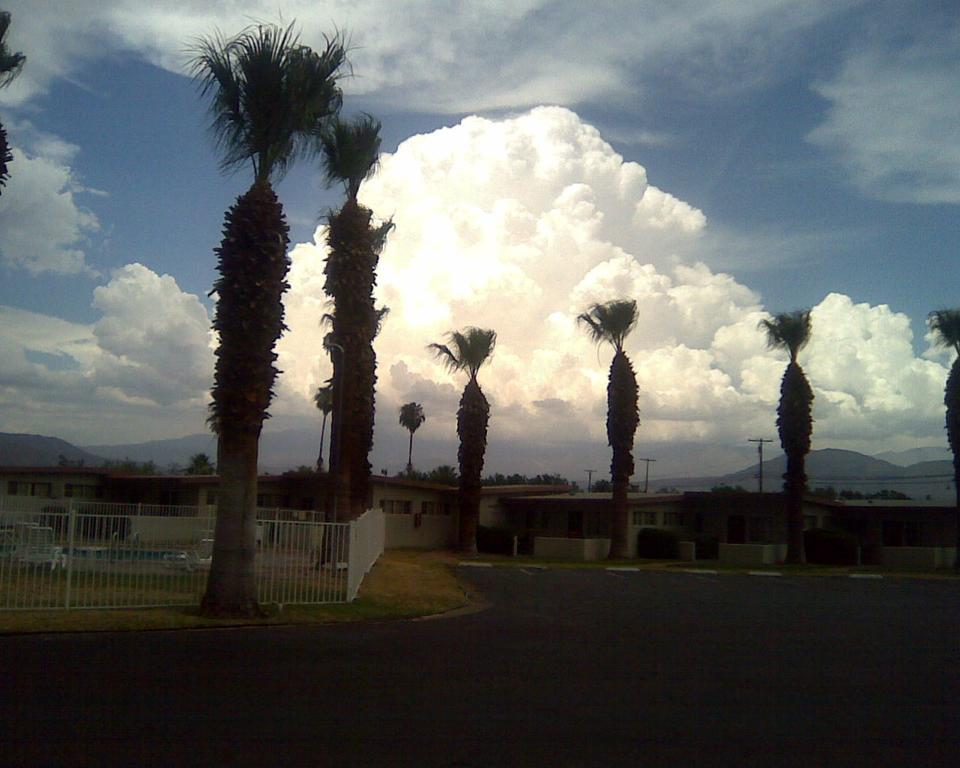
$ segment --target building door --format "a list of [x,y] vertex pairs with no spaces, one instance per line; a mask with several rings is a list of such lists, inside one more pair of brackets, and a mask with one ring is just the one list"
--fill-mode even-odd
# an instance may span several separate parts
[[727,518],[727,543],[736,544],[741,544],[746,542],[746,520],[744,515],[729,515]]

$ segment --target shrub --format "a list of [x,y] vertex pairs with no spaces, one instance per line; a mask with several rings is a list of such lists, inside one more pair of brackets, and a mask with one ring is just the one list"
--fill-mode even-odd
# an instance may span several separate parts
[[516,534],[512,530],[505,528],[498,528],[482,526],[478,526],[477,533],[477,548],[479,552],[491,554],[496,554],[513,555],[513,541]]
[[838,565],[856,565],[858,541],[856,536],[842,531],[818,528],[804,531],[804,546],[807,562],[813,564]]
[[719,558],[719,539],[715,536],[700,533],[696,534],[692,537],[696,547],[695,554],[697,560],[714,560]]
[[674,531],[652,528],[641,528],[638,534],[637,545],[637,557],[642,558],[667,559],[674,559],[679,556],[678,537]]

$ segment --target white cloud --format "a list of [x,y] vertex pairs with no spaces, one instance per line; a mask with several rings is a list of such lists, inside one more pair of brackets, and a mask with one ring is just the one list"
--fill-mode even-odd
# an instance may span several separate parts
[[[757,294],[728,275],[715,272],[698,258],[709,251],[706,219],[700,211],[650,185],[642,166],[626,162],[571,111],[545,107],[499,122],[472,117],[453,127],[409,139],[382,160],[381,172],[360,191],[365,204],[397,224],[381,257],[377,293],[391,311],[379,339],[378,442],[396,429],[394,412],[403,401],[423,401],[429,418],[417,438],[454,441],[455,407],[464,382],[444,371],[424,348],[451,329],[472,325],[495,328],[500,336],[495,356],[479,377],[493,404],[490,455],[523,449],[533,458],[539,445],[558,445],[574,437],[604,446],[605,388],[610,351],[596,350],[574,318],[592,302],[627,296],[638,299],[641,320],[627,344],[642,389],[639,446],[678,440],[736,444],[753,434],[776,435],[775,410],[785,358],[767,349],[757,322],[767,315]],[[831,293],[814,310],[814,341],[801,357],[817,393],[815,447],[840,444],[878,449],[941,436],[944,365],[915,357],[908,318],[884,306],[871,307]],[[330,371],[320,352],[324,245],[321,227],[315,244],[301,244],[293,250],[292,288],[286,303],[290,334],[281,342],[282,396],[278,413],[307,413],[312,387]]]
[[102,314],[91,326],[65,321],[52,316],[0,306],[0,358],[4,363],[0,372],[0,427],[5,431],[44,432],[84,442],[131,441],[203,431],[213,365],[209,317],[196,296],[182,292],[172,277],[158,275],[137,263],[116,270],[107,284],[94,289],[93,306]]
[[50,136],[44,146],[53,152],[50,156],[28,155],[16,147],[12,150],[13,160],[9,166],[10,177],[0,196],[0,258],[7,265],[27,270],[34,275],[42,273],[73,274],[90,271],[86,264],[84,248],[88,236],[99,231],[99,223],[95,215],[78,204],[76,194],[81,191],[69,167],[63,162],[70,154],[68,145],[62,142],[55,143]]
[[825,121],[809,134],[809,140],[837,153],[857,187],[872,198],[897,202],[930,203],[960,203],[960,71],[960,26],[955,22],[945,30],[928,30],[917,43],[902,47],[902,41],[873,41],[852,50],[835,76],[815,89],[830,102]]
[[[642,99],[643,81],[669,77],[680,86],[710,91],[750,86],[782,68],[802,45],[802,33],[860,3],[855,0],[808,0],[802,3],[779,0],[689,0],[667,4],[653,0],[629,4],[612,0],[585,9],[580,2],[509,1],[495,0],[453,6],[441,1],[399,5],[391,0],[357,2],[290,0],[282,7],[284,18],[299,21],[307,44],[320,45],[322,33],[338,25],[350,32],[356,47],[352,56],[358,76],[347,84],[352,93],[372,93],[398,107],[448,113],[529,107],[541,103],[573,104],[608,99]],[[183,72],[186,43],[217,28],[230,35],[254,19],[276,20],[277,4],[266,0],[179,0],[146,6],[137,0],[74,0],[67,4],[50,0],[8,0],[7,7],[12,13],[11,46],[28,54],[28,67],[7,94],[17,104],[45,90],[54,78],[74,76],[83,62],[111,53],[132,51],[165,68]]]

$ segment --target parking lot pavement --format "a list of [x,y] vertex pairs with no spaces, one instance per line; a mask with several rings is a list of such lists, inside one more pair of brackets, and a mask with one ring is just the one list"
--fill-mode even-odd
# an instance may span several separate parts
[[481,612],[427,622],[389,622],[300,628],[0,638],[0,721],[3,733],[0,765],[127,765],[131,764],[500,766],[779,765],[954,765],[960,742],[960,588],[955,582],[777,578],[664,573],[463,568],[459,570],[468,588],[491,605]]

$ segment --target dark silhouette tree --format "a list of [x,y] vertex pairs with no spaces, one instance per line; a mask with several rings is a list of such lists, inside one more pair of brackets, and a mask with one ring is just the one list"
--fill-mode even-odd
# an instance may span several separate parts
[[243,616],[259,614],[254,573],[258,446],[276,375],[274,344],[284,329],[282,295],[286,288],[288,225],[272,184],[296,159],[315,150],[315,137],[340,107],[343,99],[336,80],[346,63],[346,50],[340,37],[327,38],[322,54],[300,44],[293,28],[262,24],[247,28],[229,41],[218,34],[196,41],[192,68],[203,97],[210,96],[211,127],[224,172],[252,167],[253,184],[226,213],[221,245],[217,248],[219,277],[213,287],[218,297],[214,326],[219,335],[210,423],[219,438],[218,463],[221,479],[212,566],[201,608],[205,614]]
[[316,463],[316,471],[321,472],[324,470],[323,449],[327,419],[333,407],[333,388],[331,384],[319,387],[314,395],[314,403],[322,415],[322,424],[318,455]]
[[421,405],[415,402],[410,402],[401,406],[399,414],[399,424],[409,431],[408,458],[406,470],[409,475],[413,470],[412,459],[412,446],[414,434],[426,419]]
[[343,509],[333,511],[338,520],[358,517],[366,509],[371,470],[369,454],[373,441],[375,406],[376,358],[373,343],[386,311],[375,308],[373,293],[379,256],[393,223],[375,223],[371,210],[359,204],[357,198],[362,182],[375,172],[379,162],[380,122],[364,113],[352,121],[333,120],[320,136],[320,146],[327,185],[343,184],[347,199],[341,209],[328,213],[328,253],[325,269],[325,292],[332,297],[333,311],[327,316],[332,328],[329,338],[343,353],[332,355],[334,387],[344,400],[332,419],[331,442],[339,446],[338,454],[331,456],[330,468],[337,486],[337,506]]
[[[0,11],[0,89],[8,86],[20,73],[25,62],[26,58],[21,52],[14,53],[10,52],[7,46],[6,36],[11,22],[11,14],[6,11]],[[6,131],[2,123],[0,123],[0,193],[9,176],[8,165],[13,159]]]
[[466,371],[468,380],[462,395],[457,415],[457,430],[460,441],[458,453],[459,469],[459,547],[462,552],[473,554],[477,553],[477,533],[482,472],[485,455],[490,408],[477,380],[478,370],[492,355],[496,342],[496,333],[492,330],[469,327],[461,331],[450,332],[447,344],[432,343],[429,347],[450,371]]
[[212,463],[208,455],[204,453],[198,453],[191,456],[186,472],[187,475],[212,475],[216,474],[216,468]]
[[612,494],[611,547],[609,555],[611,559],[625,558],[628,554],[628,524],[627,498],[630,479],[634,471],[633,446],[639,422],[638,391],[634,369],[623,349],[625,339],[634,328],[638,320],[637,303],[632,300],[617,300],[595,305],[579,316],[577,321],[586,326],[591,337],[597,343],[609,343],[616,351],[610,366],[607,394],[607,417],[606,426],[609,444],[612,450],[611,472]]
[[953,456],[955,495],[956,554],[953,568],[960,572],[960,309],[941,309],[931,313],[928,319],[928,323],[938,345],[951,348],[958,354],[952,363],[945,387],[944,401],[946,408],[946,429],[949,443]]
[[811,331],[810,309],[777,314],[774,318],[761,320],[759,326],[766,334],[770,348],[788,350],[790,359],[782,379],[777,421],[781,445],[787,460],[786,471],[783,476],[787,510],[787,562],[796,564],[805,562],[803,531],[802,497],[806,487],[805,458],[811,447],[813,392],[803,370],[797,361],[798,352],[809,342]]

